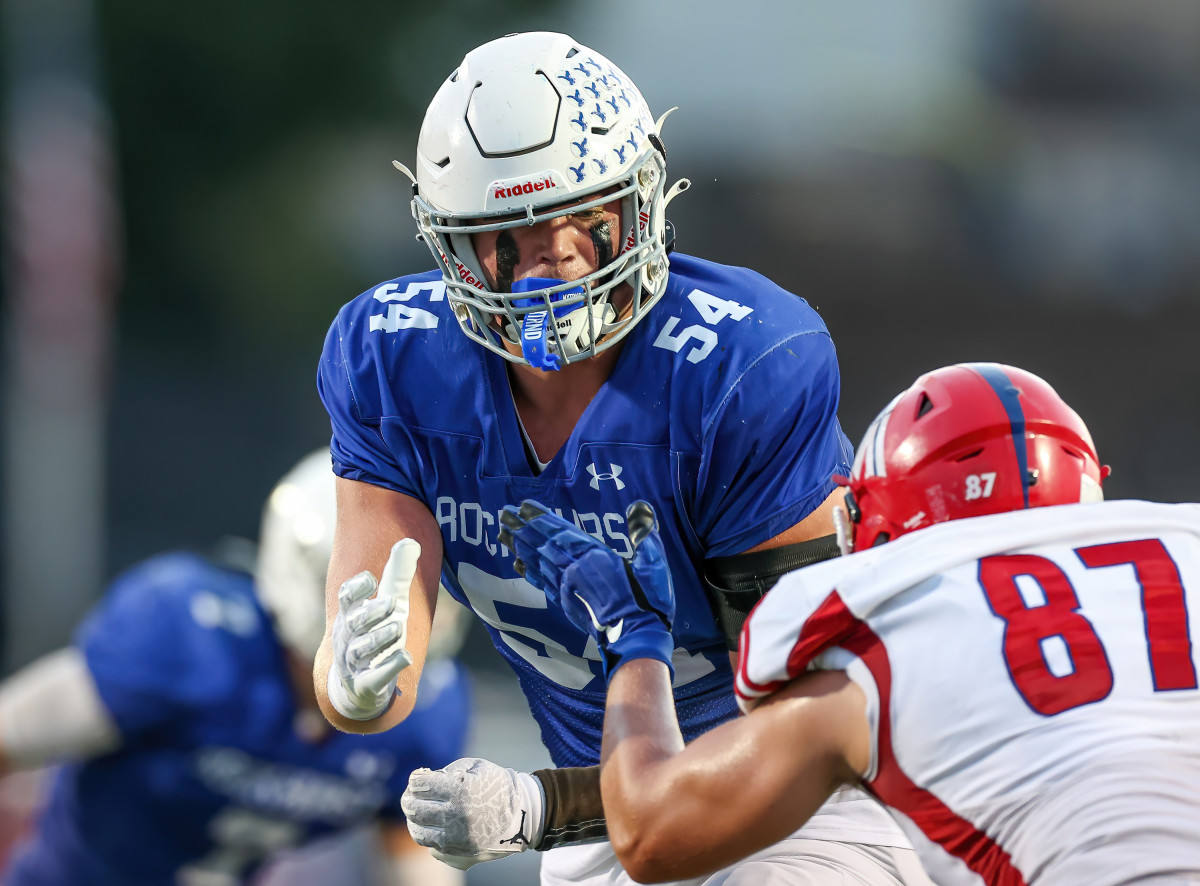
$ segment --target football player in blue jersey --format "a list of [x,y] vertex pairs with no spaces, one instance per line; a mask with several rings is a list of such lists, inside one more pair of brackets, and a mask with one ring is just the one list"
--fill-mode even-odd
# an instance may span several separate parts
[[332,729],[317,709],[311,685],[312,660],[324,630],[323,590],[335,519],[334,482],[326,449],[302,460],[274,489],[264,510],[255,575],[187,552],[156,557],[118,576],[106,597],[80,628],[74,646],[49,654],[0,684],[0,773],[58,763],[44,807],[28,840],[18,848],[2,881],[8,886],[157,886],[243,884],[277,853],[361,826],[379,823],[378,881],[398,886],[462,884],[462,875],[435,860],[409,838],[399,807],[400,795],[413,768],[447,763],[463,752],[470,703],[463,669],[449,656],[461,642],[463,620],[456,625],[453,600],[444,605],[422,682],[422,702],[402,726],[381,736],[349,736]]
[[[505,36],[471,51],[436,92],[421,128],[411,180],[413,217],[437,267],[375,285],[342,308],[329,331],[317,382],[331,421],[339,514],[327,587],[328,631],[313,674],[323,712],[341,729],[375,734],[404,722],[415,703],[439,581],[479,616],[519,681],[556,768],[527,775],[474,759],[412,777],[409,830],[460,868],[532,847],[543,850],[542,883],[629,883],[606,839],[597,776],[607,675],[619,657],[640,652],[616,635],[604,649],[519,574],[499,531],[505,504],[535,498],[619,552],[633,553],[625,507],[638,498],[653,504],[677,595],[677,617],[655,654],[669,663],[682,732],[689,740],[736,715],[730,655],[745,614],[780,573],[834,555],[835,475],[848,472],[851,448],[838,423],[839,374],[833,345],[821,319],[803,300],[752,271],[675,253],[666,207],[689,183],[668,184],[661,127],[632,81],[606,57],[563,34],[538,32]],[[859,794],[841,796],[809,825],[756,860],[708,878],[709,884],[834,881],[895,886],[914,853],[875,801]],[[408,600],[375,592],[381,575],[412,574]]]

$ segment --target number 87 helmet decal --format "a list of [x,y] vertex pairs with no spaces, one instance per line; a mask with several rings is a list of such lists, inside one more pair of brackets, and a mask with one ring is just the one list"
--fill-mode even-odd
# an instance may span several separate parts
[[844,513],[840,511],[839,542],[844,552],[869,548],[934,523],[1028,508],[1103,500],[1101,485],[1110,468],[1100,465],[1087,425],[1044,380],[1026,371],[992,362],[952,365],[927,373],[894,399],[871,424],[855,456]]
[[[468,337],[512,362],[530,362],[504,345],[520,346],[523,318],[533,312],[552,311],[549,345],[565,362],[583,359],[610,346],[624,336],[662,294],[667,284],[666,204],[690,185],[683,179],[667,192],[665,156],[655,119],[633,82],[607,58],[560,33],[539,32],[509,35],[473,49],[440,88],[428,107],[419,138],[415,176],[399,163],[394,164],[413,179],[412,211],[423,239],[441,268],[457,320]],[[611,255],[600,255],[598,270],[570,283],[548,279],[528,293],[491,292],[469,233],[510,229],[577,213],[621,200],[621,231],[610,231]],[[613,297],[624,283],[630,287],[632,299],[613,304]]]

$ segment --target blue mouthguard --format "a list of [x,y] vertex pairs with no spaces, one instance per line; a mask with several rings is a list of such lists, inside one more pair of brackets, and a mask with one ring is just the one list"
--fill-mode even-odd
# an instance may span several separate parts
[[[561,357],[557,354],[549,353],[550,329],[551,319],[547,310],[526,313],[522,319],[520,339],[523,357],[534,367],[546,371],[555,371],[561,368]],[[517,293],[539,291],[562,285],[565,281],[555,278],[531,277],[513,281],[512,292]],[[545,303],[545,298],[513,299],[515,307],[528,307]],[[582,303],[553,308],[554,317],[567,316],[583,304]],[[550,296],[550,301],[558,301],[570,295],[583,293],[583,287],[576,288]]]

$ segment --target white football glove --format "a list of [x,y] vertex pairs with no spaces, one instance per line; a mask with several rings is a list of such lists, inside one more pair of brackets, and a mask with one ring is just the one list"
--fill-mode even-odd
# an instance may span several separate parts
[[412,663],[412,655],[406,650],[407,624],[410,607],[410,590],[421,548],[417,541],[405,538],[394,544],[379,582],[369,571],[363,571],[344,582],[338,592],[338,610],[332,635],[333,659],[328,676],[327,688],[330,701],[336,710],[348,719],[369,720],[381,715],[391,703],[398,674]]
[[408,786],[401,799],[401,806],[414,841],[429,848],[436,858],[460,870],[466,870],[476,863],[507,857],[541,841],[545,800],[541,782],[533,775],[507,768],[479,758],[462,758],[439,770],[417,769],[410,776]]

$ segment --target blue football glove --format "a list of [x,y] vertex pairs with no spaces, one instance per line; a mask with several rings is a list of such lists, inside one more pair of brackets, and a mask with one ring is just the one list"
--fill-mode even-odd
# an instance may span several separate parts
[[601,542],[532,500],[525,500],[519,508],[507,505],[501,515],[500,541],[514,552],[516,570],[530,583],[545,592],[551,604],[560,607],[575,626],[594,637],[603,655],[606,680],[626,661],[647,657],[664,662],[675,676],[670,658],[675,645],[670,630],[675,611],[675,601],[664,550],[656,528],[654,510],[644,501],[634,502],[626,511],[627,532],[634,552],[628,561]]

